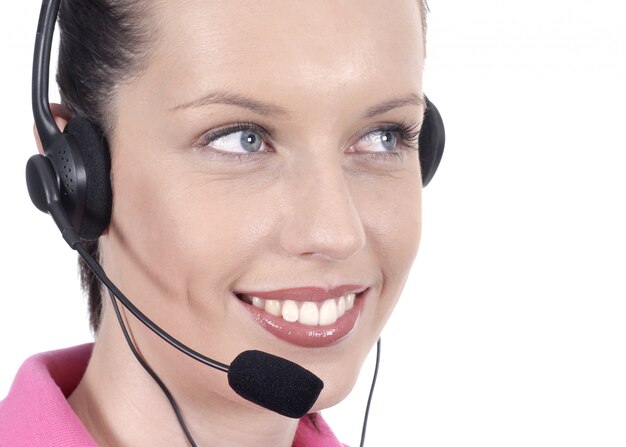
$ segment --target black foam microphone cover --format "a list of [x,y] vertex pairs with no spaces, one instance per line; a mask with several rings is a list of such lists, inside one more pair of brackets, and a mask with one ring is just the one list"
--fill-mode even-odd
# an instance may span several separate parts
[[300,418],[307,414],[317,399],[324,385],[321,379],[309,371],[297,364],[285,359],[265,352],[251,350],[240,353],[229,366],[228,375],[228,383],[234,391],[245,399],[285,416],[293,418]]

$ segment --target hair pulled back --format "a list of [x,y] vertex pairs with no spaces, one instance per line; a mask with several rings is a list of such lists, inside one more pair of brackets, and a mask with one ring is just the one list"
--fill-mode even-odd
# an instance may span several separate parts
[[[58,59],[57,80],[62,102],[74,113],[87,118],[101,129],[106,140],[113,141],[116,124],[115,96],[121,85],[134,79],[145,69],[156,41],[156,21],[151,8],[154,4],[152,0],[62,0],[59,13],[60,42]],[[96,333],[100,325],[103,298],[101,285],[98,279],[79,257],[79,268],[82,287],[87,296],[91,330]],[[83,245],[94,258],[99,259],[99,241],[84,241]],[[426,31],[426,11],[428,7],[425,0],[418,0],[421,14],[421,25],[425,37]]]
[[[156,34],[150,24],[148,2],[141,0],[61,0],[58,20],[60,33],[60,42],[58,58],[57,79],[61,100],[73,113],[87,118],[99,127],[108,142],[113,138],[116,120],[114,101],[120,85],[136,77],[146,65]],[[102,288],[96,277],[80,258],[79,267],[82,286],[88,297],[90,323],[93,333],[98,331],[102,309]],[[82,243],[92,256],[99,257],[98,241]]]

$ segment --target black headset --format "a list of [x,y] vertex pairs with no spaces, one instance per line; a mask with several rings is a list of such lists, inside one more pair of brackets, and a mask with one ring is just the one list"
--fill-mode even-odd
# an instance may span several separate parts
[[[43,0],[36,40],[33,69],[32,102],[35,123],[40,137],[44,155],[35,155],[27,162],[27,182],[31,199],[37,208],[44,212],[49,212],[46,197],[56,196],[69,217],[69,222],[82,240],[96,240],[109,225],[112,203],[112,193],[110,181],[110,158],[107,142],[101,129],[87,118],[76,115],[71,118],[63,133],[59,130],[50,111],[48,99],[48,89],[50,54],[53,36],[60,0]],[[424,118],[419,137],[419,154],[423,186],[427,185],[435,174],[443,154],[445,139],[444,125],[440,114],[432,102],[425,97],[426,105]],[[44,184],[51,189],[42,190]]]
[[[152,331],[168,343],[185,354],[206,365],[227,373],[230,386],[242,397],[280,414],[291,417],[301,417],[310,410],[323,387],[323,382],[309,371],[290,361],[259,351],[244,351],[229,365],[214,360],[189,348],[161,329],[137,308],[110,280],[100,265],[82,246],[81,240],[97,240],[109,224],[112,204],[109,149],[102,130],[87,118],[77,115],[71,118],[62,133],[56,125],[49,106],[48,95],[49,65],[53,34],[61,0],[43,0],[36,37],[33,70],[32,103],[35,122],[45,155],[33,155],[28,161],[26,168],[28,190],[32,201],[38,209],[52,216],[67,243],[77,252],[109,291],[116,315],[129,346],[136,358],[162,389],[173,408],[185,434],[192,446],[196,445],[186,426],[174,399],[165,386],[137,352],[127,332],[116,303],[115,297],[137,318]],[[435,106],[425,97],[426,107],[418,144],[423,186],[427,185],[435,174],[443,154],[445,139],[443,121]],[[361,439],[363,445],[368,412],[376,377],[375,373],[367,406]],[[379,339],[376,366],[377,371],[380,352]]]
[[28,188],[31,199],[37,208],[44,212],[50,212],[50,203],[63,208],[70,221],[62,223],[65,228],[69,222],[82,240],[96,240],[109,225],[112,203],[112,194],[110,180],[110,159],[107,143],[101,130],[86,118],[79,116],[71,118],[63,133],[58,128],[51,113],[48,100],[48,87],[50,56],[52,41],[60,0],[44,0],[42,4],[36,38],[33,68],[32,102],[35,124],[39,134],[44,155],[35,155],[29,159],[26,171]]

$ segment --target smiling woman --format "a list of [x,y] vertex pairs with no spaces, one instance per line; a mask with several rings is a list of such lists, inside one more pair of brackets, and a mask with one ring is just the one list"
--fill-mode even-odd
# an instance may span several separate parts
[[[285,0],[267,2],[229,1],[142,2],[67,0],[60,5],[61,37],[58,80],[63,104],[51,106],[57,125],[83,139],[80,119],[86,118],[100,129],[90,141],[104,140],[102,156],[110,154],[111,218],[90,226],[87,236],[78,224],[86,251],[100,260],[105,272],[143,314],[196,353],[207,352],[214,358],[230,361],[243,352],[256,350],[290,360],[321,379],[325,386],[309,412],[314,414],[343,400],[354,385],[366,355],[376,342],[401,293],[420,242],[422,175],[425,149],[420,134],[427,104],[421,87],[424,58],[424,5],[413,0],[397,1],[392,9],[386,0],[293,2]],[[181,445],[186,437],[190,444],[243,446],[340,445],[319,415],[298,421],[259,406],[233,392],[225,375],[175,350],[124,309],[122,319],[142,365],[136,361],[117,325],[115,301],[105,301],[97,275],[83,263],[81,277],[89,294],[91,321],[97,339],[93,346],[47,355],[73,364],[61,379],[65,420],[59,419],[80,445]],[[166,399],[142,366],[149,365],[176,400],[177,422]],[[29,431],[41,434],[39,429],[21,425],[20,437]],[[38,122],[44,153],[50,156]]]

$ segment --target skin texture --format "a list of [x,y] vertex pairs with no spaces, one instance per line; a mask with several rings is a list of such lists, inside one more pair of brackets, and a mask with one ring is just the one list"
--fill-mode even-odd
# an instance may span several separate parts
[[[363,362],[397,302],[418,249],[421,230],[421,182],[418,153],[399,144],[400,158],[381,154],[381,146],[361,138],[382,125],[406,122],[420,124],[424,108],[416,100],[369,118],[363,115],[374,106],[403,97],[421,98],[424,54],[419,5],[413,0],[398,0],[391,9],[387,0],[245,1],[212,2],[188,0],[179,2],[158,2],[153,19],[160,38],[144,74],[121,87],[114,102],[116,125],[110,140],[114,199],[111,224],[100,240],[104,267],[115,283],[155,322],[192,348],[226,364],[245,349],[259,349],[296,361],[326,382],[314,411],[339,403],[353,387]],[[92,359],[70,403],[100,445],[183,445],[184,436],[163,394],[131,356],[107,299]],[[198,445],[263,446],[291,446],[297,423],[247,402],[231,392],[224,375],[177,353],[128,314],[126,319],[140,352],[173,392]],[[306,286],[330,287],[348,283],[363,284],[371,288],[355,330],[338,343],[326,348],[304,348],[281,341],[261,328],[232,293],[238,290],[268,290]],[[242,162],[213,147],[200,148],[197,141],[206,133],[242,121],[255,123],[272,134],[260,151]],[[214,91],[228,92],[273,105],[255,110],[226,103],[197,104],[197,98]],[[69,115],[60,107],[53,109],[61,126]],[[178,107],[195,101],[197,106]]]

